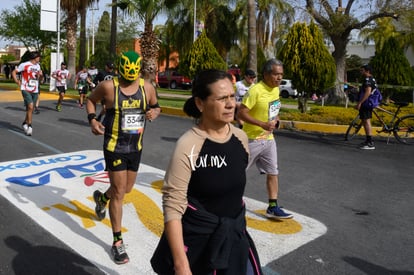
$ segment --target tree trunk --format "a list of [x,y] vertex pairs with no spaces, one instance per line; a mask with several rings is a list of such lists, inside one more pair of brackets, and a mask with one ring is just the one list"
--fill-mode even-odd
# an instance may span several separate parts
[[111,59],[115,59],[116,55],[117,55],[116,50],[116,45],[117,25],[117,8],[116,3],[117,5],[117,0],[112,0],[112,5],[111,24],[111,32],[110,43],[109,52],[111,56]]
[[86,16],[86,7],[80,10],[80,26],[81,26],[80,30],[80,34],[79,53],[79,66],[81,66],[85,64],[86,60]]
[[67,45],[68,55],[68,69],[72,77],[71,78],[69,82],[69,87],[73,86],[73,85],[77,70],[76,65],[76,52],[77,38],[76,34],[77,28],[77,15],[76,11],[71,11],[73,12],[68,12],[68,14],[66,24]]
[[257,47],[256,26],[256,1],[254,0],[248,0],[248,6],[247,4],[248,14],[248,49],[247,64],[247,68],[251,69],[256,72],[257,72]]
[[304,93],[299,96],[298,97],[298,108],[301,113],[306,113],[307,111],[307,97],[306,93]]
[[328,90],[328,94],[327,103],[335,105],[341,105],[345,104],[346,100],[346,95],[344,91],[344,86],[346,71],[345,69],[346,65],[346,46],[348,42],[348,36],[343,35],[339,37],[332,37],[332,41],[334,45],[335,49],[332,55],[335,61],[336,67],[337,76],[336,82],[336,86]]

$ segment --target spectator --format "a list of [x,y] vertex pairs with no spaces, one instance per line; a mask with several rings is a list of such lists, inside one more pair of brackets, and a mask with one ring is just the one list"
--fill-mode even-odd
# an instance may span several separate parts
[[370,65],[363,65],[360,69],[362,75],[364,79],[362,84],[360,88],[358,104],[354,107],[359,111],[359,115],[362,121],[363,126],[366,134],[366,140],[360,144],[360,149],[370,150],[374,150],[375,148],[374,142],[372,140],[372,128],[371,124],[372,112],[372,108],[365,104],[363,104],[377,87],[376,81],[372,74],[372,69]]
[[246,181],[246,171],[249,155],[247,137],[244,132],[231,124],[234,118],[235,98],[231,75],[223,71],[215,70],[208,70],[200,73],[192,89],[192,97],[187,100],[184,106],[184,112],[197,120],[196,125],[181,136],[177,144],[166,173],[162,190],[165,230],[151,260],[152,267],[157,274],[262,274],[253,242],[246,229],[245,208],[243,197]]
[[6,64],[4,68],[4,71],[6,79],[9,79],[10,77],[10,68],[9,64]]

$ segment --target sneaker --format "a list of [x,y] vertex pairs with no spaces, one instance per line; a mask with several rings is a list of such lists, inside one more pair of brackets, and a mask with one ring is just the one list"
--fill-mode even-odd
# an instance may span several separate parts
[[274,207],[269,207],[266,212],[266,217],[270,218],[283,219],[289,219],[293,217],[293,215],[285,212],[278,206],[272,206]]
[[112,246],[111,251],[111,252],[114,258],[115,263],[118,264],[124,264],[128,262],[129,262],[129,258],[126,252],[125,247],[122,240],[117,242]]
[[28,126],[25,122],[22,124],[23,131],[24,129],[25,134],[27,134]]
[[81,103],[78,104],[80,109],[83,109],[83,107],[84,109],[83,104],[79,104]]
[[36,107],[34,110],[35,115],[36,114],[39,114],[40,112],[38,108]]
[[27,136],[32,136],[32,130],[33,132],[32,127],[33,126],[28,126],[26,133]]
[[362,143],[361,143],[359,147],[360,149],[367,150],[374,150],[375,148],[374,144],[375,143],[366,141]]
[[57,105],[56,108],[56,109],[59,113],[61,110],[61,105]]
[[97,190],[93,193],[93,197],[96,204],[95,208],[95,212],[99,220],[103,220],[105,218],[106,210],[106,204],[105,204],[99,200],[102,195],[102,191],[101,193],[99,190]]

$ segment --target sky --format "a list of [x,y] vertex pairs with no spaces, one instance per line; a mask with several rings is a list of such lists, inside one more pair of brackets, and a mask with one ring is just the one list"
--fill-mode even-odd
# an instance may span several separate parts
[[[95,29],[96,31],[99,21],[99,20],[102,15],[104,11],[109,11],[107,12],[111,13],[111,7],[106,6],[112,2],[111,0],[100,0],[98,4],[98,10],[94,10],[94,17]],[[14,10],[15,7],[21,5],[25,1],[21,0],[1,0],[0,5],[0,10]],[[5,41],[0,38],[0,48],[4,48],[7,44],[18,44],[16,43],[12,43],[8,41]],[[92,16],[92,12],[88,10],[88,14],[87,18],[89,22],[87,24],[88,27],[92,25],[91,20]]]

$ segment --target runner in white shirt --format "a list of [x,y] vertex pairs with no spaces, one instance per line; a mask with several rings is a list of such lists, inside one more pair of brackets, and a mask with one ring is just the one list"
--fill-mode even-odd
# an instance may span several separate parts
[[66,64],[67,63],[63,62],[61,64],[61,69],[56,70],[52,73],[52,77],[56,79],[56,89],[58,90],[59,94],[58,102],[57,103],[56,110],[60,112],[61,110],[61,105],[63,101],[67,87],[67,80],[71,77],[70,73],[67,69]]
[[235,94],[236,98],[236,109],[235,120],[236,120],[239,127],[241,129],[243,125],[243,121],[237,116],[237,111],[239,108],[242,101],[243,97],[250,88],[255,82],[256,77],[256,73],[252,70],[251,69],[247,69],[244,75],[244,79],[237,82],[236,82],[235,86],[236,92]]
[[[32,126],[32,114],[34,109],[34,105],[38,99],[39,93],[39,89],[40,81],[43,76],[40,65],[39,66],[40,59],[40,55],[39,51],[29,52],[29,61],[20,63],[17,68],[12,72],[12,76],[15,83],[19,85],[24,101],[26,108],[26,113],[24,123],[23,121],[22,126],[26,135],[31,136],[33,131]],[[21,78],[19,79],[16,75],[21,72]]]

